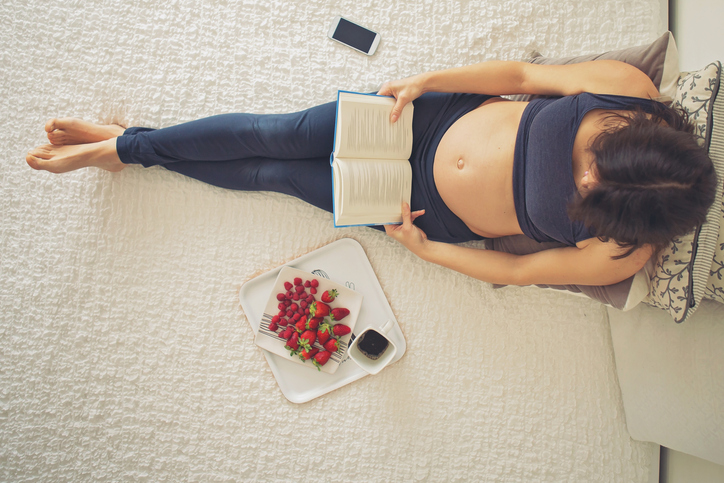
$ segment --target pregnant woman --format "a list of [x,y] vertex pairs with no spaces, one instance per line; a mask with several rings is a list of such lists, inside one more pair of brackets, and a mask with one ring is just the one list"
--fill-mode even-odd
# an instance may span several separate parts
[[[402,205],[403,224],[384,226],[387,233],[423,259],[491,283],[606,285],[622,281],[638,271],[657,251],[704,222],[718,185],[712,162],[693,136],[693,128],[679,112],[653,100],[660,94],[645,73],[618,61],[598,61],[560,66],[495,61],[424,74],[384,84],[378,94],[397,98],[389,120],[395,122],[405,104],[414,102],[411,205]],[[328,211],[332,211],[332,186],[329,158],[333,145],[335,102],[292,114],[270,115],[238,114],[221,115],[162,129],[96,125],[76,119],[52,119],[44,126],[51,144],[32,149],[25,158],[32,168],[61,173],[90,165],[117,172],[129,164],[157,165],[223,188],[257,191],[275,191],[295,196]],[[521,234],[538,241],[558,241],[568,246],[522,256],[458,246],[452,243]],[[546,96],[527,102],[515,102],[498,97],[509,94],[530,94]]]

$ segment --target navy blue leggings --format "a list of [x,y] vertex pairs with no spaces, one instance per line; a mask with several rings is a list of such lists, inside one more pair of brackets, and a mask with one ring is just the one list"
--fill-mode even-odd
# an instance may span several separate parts
[[[294,196],[326,211],[332,212],[332,177],[330,163],[335,123],[336,101],[295,113],[272,115],[242,114],[223,114],[162,129],[131,127],[117,141],[117,150],[120,160],[127,164],[140,164],[146,167],[157,165],[219,187],[247,191],[273,191]],[[425,209],[426,213],[414,222],[433,240],[459,242],[482,238],[469,230],[460,219],[449,210],[440,197],[434,184],[432,169],[436,147],[448,127],[460,117],[485,101],[489,97],[464,94],[426,94],[414,102],[413,135],[414,142],[411,163],[413,170],[411,210]]]

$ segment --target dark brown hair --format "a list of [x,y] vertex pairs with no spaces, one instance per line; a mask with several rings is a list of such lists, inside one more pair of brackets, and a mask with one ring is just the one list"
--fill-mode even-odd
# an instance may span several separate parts
[[677,238],[690,232],[703,223],[714,199],[718,183],[712,162],[707,153],[697,142],[692,125],[683,111],[659,104],[649,115],[639,108],[626,115],[612,114],[606,120],[609,127],[594,140],[590,148],[595,157],[592,169],[597,183],[583,196],[577,197],[569,207],[569,217],[582,221],[596,237],[605,242],[614,240],[625,252],[613,258],[618,259],[626,257],[644,245],[651,245],[657,253]]

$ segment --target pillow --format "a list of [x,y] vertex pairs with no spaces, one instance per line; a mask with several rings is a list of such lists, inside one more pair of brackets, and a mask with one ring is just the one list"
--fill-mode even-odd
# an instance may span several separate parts
[[[537,284],[536,287],[567,291],[588,297],[609,306],[626,311],[638,305],[648,294],[650,290],[650,275],[652,266],[647,266],[636,274],[621,282],[607,286],[565,285],[553,285]],[[516,235],[485,240],[485,245],[487,249],[519,255],[534,253],[550,248],[565,247],[566,245],[556,242],[538,242],[523,235]],[[493,284],[493,288],[501,288],[506,285]]]
[[[722,193],[720,189],[707,216],[707,221],[695,231],[674,241],[658,258],[652,279],[652,289],[645,302],[650,305],[667,310],[677,323],[681,323],[693,314],[703,298],[709,280],[720,227]],[[711,111],[716,110],[719,119],[724,108],[724,99],[717,100],[721,69],[721,63],[715,62],[696,72],[682,73],[674,100],[674,105],[682,108],[689,113],[690,119],[695,122],[696,132],[701,144],[708,149],[711,141],[714,118]],[[712,159],[720,181],[724,179],[724,161],[721,155],[721,144],[717,142],[717,152],[712,152]]]
[[[675,96],[679,74],[679,55],[672,32],[667,32],[650,44],[597,54],[593,54],[561,58],[551,58],[543,57],[540,53],[534,52],[527,61],[531,63],[549,65],[571,64],[595,60],[618,60],[634,66],[646,73],[660,92],[663,98],[670,99]],[[509,98],[518,101],[526,101],[538,96],[524,95],[516,95]]]
[[673,98],[676,92],[679,75],[678,58],[678,52],[672,32],[666,32],[654,42],[646,45],[602,53],[562,58],[547,58],[535,53],[530,62],[536,64],[558,65],[563,64],[570,64],[596,60],[618,60],[634,66],[646,73],[663,96]]
[[[715,244],[715,251],[705,292],[704,297],[724,304],[724,198],[719,205],[719,230],[718,239]],[[710,156],[716,165],[722,163],[724,159],[724,95],[718,96],[713,104],[711,137],[709,149]],[[720,182],[723,180],[720,175]]]
[[[713,260],[707,285],[705,289],[704,297],[724,304],[724,198],[720,206],[721,210],[720,229]],[[724,149],[721,145],[719,148],[723,150],[718,154],[724,157]]]

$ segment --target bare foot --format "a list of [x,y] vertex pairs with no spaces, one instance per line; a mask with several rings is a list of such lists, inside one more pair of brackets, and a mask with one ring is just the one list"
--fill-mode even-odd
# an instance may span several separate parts
[[27,164],[35,170],[45,170],[55,173],[62,173],[85,167],[94,166],[108,171],[117,172],[122,170],[126,165],[120,161],[116,151],[116,140],[113,138],[99,142],[86,144],[66,145],[42,145],[30,151],[26,157]]
[[104,125],[95,124],[80,119],[72,118],[54,119],[48,121],[45,126],[45,130],[50,143],[56,145],[64,145],[93,143],[102,141],[122,135],[126,128],[116,124]]

